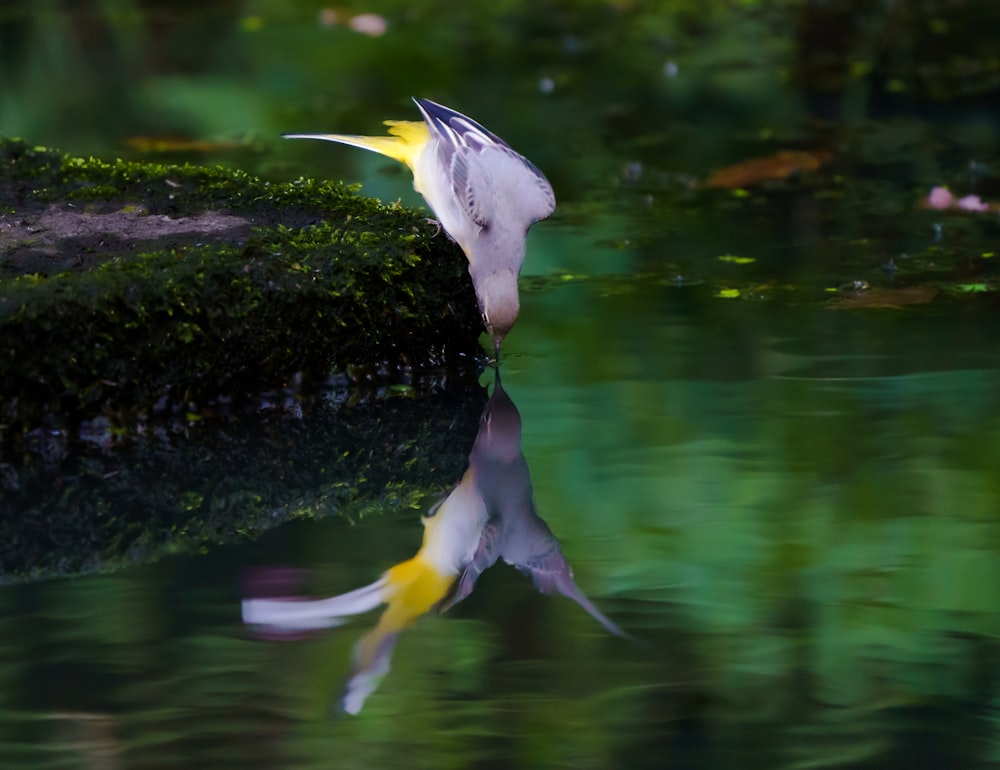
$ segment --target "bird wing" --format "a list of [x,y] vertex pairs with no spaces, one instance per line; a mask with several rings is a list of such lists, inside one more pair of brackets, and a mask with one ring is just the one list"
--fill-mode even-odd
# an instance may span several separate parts
[[[453,193],[473,222],[482,227],[489,227],[499,214],[529,225],[550,215],[555,209],[555,196],[547,179],[537,167],[497,136],[472,119],[446,107],[426,99],[414,99],[424,118],[431,139],[436,140],[439,165],[449,174]],[[500,189],[503,200],[496,198]]]
[[439,607],[439,611],[443,613],[471,594],[480,575],[494,565],[499,555],[498,542],[499,532],[496,520],[490,520],[483,528],[478,546],[471,560],[463,569],[454,591]]
[[574,601],[611,633],[624,638],[629,636],[613,622],[597,609],[575,583],[571,569],[557,545],[545,554],[534,556],[525,563],[514,565],[521,571],[530,575],[537,590],[546,595],[558,592]]

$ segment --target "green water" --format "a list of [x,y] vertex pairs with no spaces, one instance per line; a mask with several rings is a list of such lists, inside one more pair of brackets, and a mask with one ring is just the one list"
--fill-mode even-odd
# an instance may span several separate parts
[[[504,345],[503,382],[523,420],[522,443],[538,507],[586,595],[636,642],[612,636],[568,598],[538,595],[528,578],[502,563],[482,575],[473,594],[446,614],[425,616],[399,638],[390,672],[357,716],[332,715],[357,639],[375,623],[374,614],[305,639],[264,642],[244,628],[239,610],[249,575],[278,566],[299,569],[295,594],[324,597],[359,588],[417,551],[429,500],[405,500],[344,519],[353,501],[329,476],[336,452],[361,451],[377,461],[363,499],[373,499],[382,454],[392,480],[411,472],[446,491],[460,478],[486,394],[470,387],[429,403],[443,460],[411,468],[384,426],[347,447],[323,409],[252,415],[168,434],[191,464],[171,470],[167,503],[193,505],[213,478],[218,499],[238,508],[250,472],[272,475],[280,523],[254,542],[226,532],[191,551],[184,537],[97,574],[0,586],[0,767],[684,767],[991,767],[1000,764],[1000,348],[997,344],[1000,235],[997,212],[930,211],[919,203],[936,184],[999,203],[997,12],[991,4],[737,3],[504,3],[464,6],[390,2],[338,7],[339,19],[376,11],[390,23],[380,38],[321,24],[318,6],[260,1],[250,4],[12,4],[0,12],[0,130],[74,153],[153,157],[127,138],[169,136],[214,143],[209,148],[175,145],[168,158],[238,166],[276,179],[315,174],[361,181],[367,194],[419,204],[404,171],[374,156],[319,143],[281,144],[280,131],[374,131],[382,118],[414,118],[411,94],[438,99],[484,122],[539,165],[553,182],[561,207],[530,234],[519,323]],[[815,170],[713,190],[698,183],[720,168],[785,150],[829,154]],[[148,516],[146,489],[117,491],[117,518]],[[150,489],[165,471],[150,452],[140,455]]]

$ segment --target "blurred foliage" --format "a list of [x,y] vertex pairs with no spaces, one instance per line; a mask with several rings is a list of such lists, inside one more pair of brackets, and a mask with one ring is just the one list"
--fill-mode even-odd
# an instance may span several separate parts
[[[495,127],[552,175],[561,194],[575,197],[608,168],[605,145],[642,147],[647,163],[655,153],[689,171],[717,164],[721,155],[740,150],[733,142],[733,122],[749,135],[761,129],[788,139],[802,138],[807,113],[853,122],[872,115],[913,114],[929,101],[955,103],[956,109],[976,111],[976,98],[989,96],[1000,84],[1000,60],[992,33],[999,10],[981,2],[869,3],[857,0],[822,3],[788,0],[769,3],[689,0],[640,3],[509,0],[486,5],[378,0],[344,2],[164,3],[155,0],[75,3],[70,11],[57,3],[19,0],[6,4],[0,20],[3,84],[0,106],[5,131],[82,153],[123,149],[127,137],[177,135],[206,140],[242,139],[252,155],[229,155],[245,163],[286,130],[372,130],[380,119],[410,114],[409,95],[424,95],[443,100]],[[349,22],[360,14],[379,14],[387,26],[383,36],[360,35]],[[547,131],[560,142],[543,141]]]
[[[815,307],[769,314],[745,303],[707,314],[680,289],[659,289],[664,313],[639,325],[627,314],[631,294],[601,296],[585,283],[558,290],[575,294],[577,306],[600,306],[601,340],[616,353],[585,357],[570,333],[546,317],[547,303],[525,304],[532,344],[522,356],[548,365],[524,365],[505,379],[525,418],[525,454],[531,464],[539,507],[575,565],[578,577],[618,623],[651,642],[660,655],[642,666],[647,675],[618,673],[630,688],[626,707],[646,716],[634,732],[683,765],[675,749],[697,767],[724,767],[736,753],[752,766],[901,767],[927,762],[987,767],[988,744],[978,737],[1000,684],[992,668],[1000,654],[1000,606],[996,601],[1000,484],[994,469],[1000,460],[1000,403],[993,379],[1000,366],[992,329],[981,328],[982,312],[927,318],[889,309],[852,317]],[[480,609],[502,628],[518,626],[518,611],[486,596]],[[573,642],[554,627],[551,648],[570,658]],[[629,764],[641,752],[623,740]],[[564,374],[557,386],[546,375],[555,368]]]

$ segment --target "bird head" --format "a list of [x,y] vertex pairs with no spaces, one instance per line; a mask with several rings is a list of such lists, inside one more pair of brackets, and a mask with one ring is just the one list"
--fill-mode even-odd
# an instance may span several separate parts
[[495,371],[494,389],[481,417],[480,426],[470,457],[470,467],[474,469],[484,464],[492,465],[513,463],[522,456],[521,449],[522,424],[519,412],[502,386],[499,367]]
[[501,342],[516,322],[519,312],[519,302],[517,274],[509,271],[489,273],[475,285],[478,302],[487,330],[494,340],[495,349],[498,356]]

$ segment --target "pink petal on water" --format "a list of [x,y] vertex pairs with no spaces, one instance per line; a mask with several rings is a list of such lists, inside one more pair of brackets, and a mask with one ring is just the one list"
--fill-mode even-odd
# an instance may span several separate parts
[[932,208],[939,209],[946,209],[951,207],[954,201],[954,197],[950,191],[943,187],[937,186],[932,189],[928,197],[928,203]]
[[366,13],[355,16],[348,21],[348,25],[353,31],[373,37],[379,37],[385,34],[388,29],[388,22],[384,17],[371,13]]
[[990,207],[988,203],[982,201],[978,195],[968,195],[958,200],[955,205],[960,209],[970,211],[988,211]]

